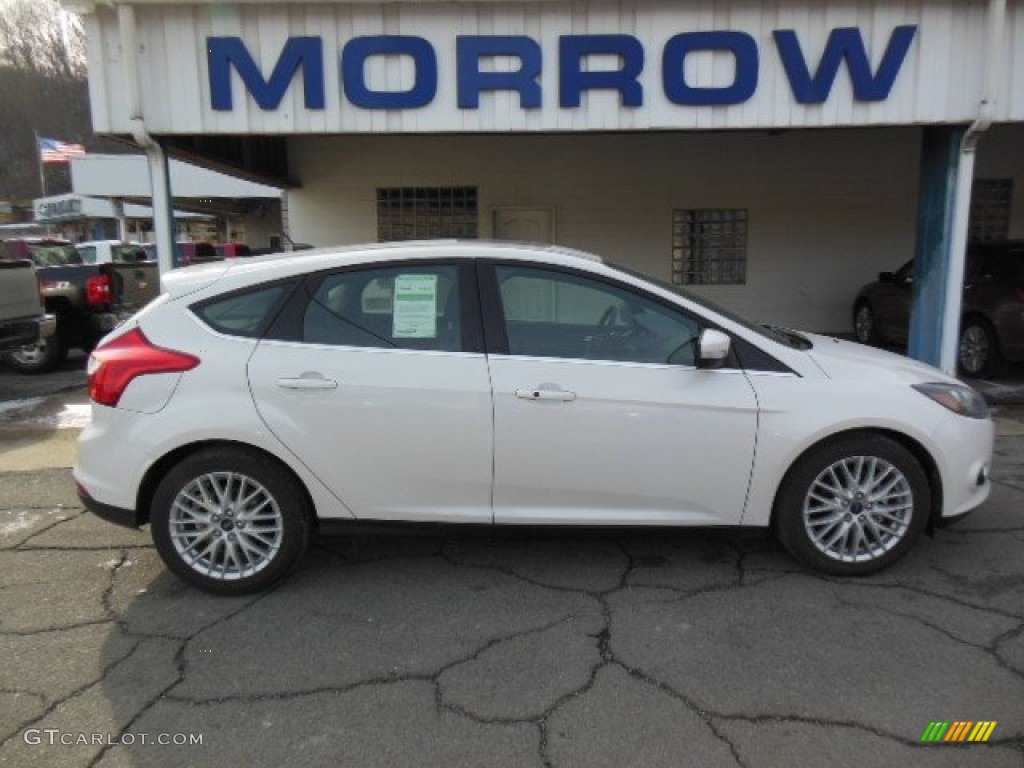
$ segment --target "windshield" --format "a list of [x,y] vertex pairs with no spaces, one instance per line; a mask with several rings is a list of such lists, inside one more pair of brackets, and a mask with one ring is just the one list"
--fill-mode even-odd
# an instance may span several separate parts
[[806,350],[813,348],[813,344],[807,337],[793,330],[773,325],[755,323],[704,297],[696,295],[682,287],[620,265],[605,261],[604,263],[620,271],[658,286],[674,293],[725,318],[738,325],[762,336],[795,349]]
[[28,247],[30,258],[37,267],[61,266],[72,264],[83,264],[82,258],[73,245],[58,243],[30,243]]

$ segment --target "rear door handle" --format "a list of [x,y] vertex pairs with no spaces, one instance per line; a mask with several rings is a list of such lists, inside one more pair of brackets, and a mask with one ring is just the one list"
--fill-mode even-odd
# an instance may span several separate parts
[[292,378],[278,378],[277,385],[282,388],[289,389],[328,389],[332,390],[338,388],[338,381],[327,379],[317,376],[303,376]]
[[526,388],[520,388],[515,391],[516,398],[528,400],[548,400],[569,402],[576,399],[576,392],[558,389]]

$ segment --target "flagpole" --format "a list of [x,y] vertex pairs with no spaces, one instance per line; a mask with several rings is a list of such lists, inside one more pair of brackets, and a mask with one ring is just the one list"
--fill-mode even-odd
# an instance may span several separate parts
[[41,196],[46,198],[46,187],[44,165],[42,158],[39,136],[37,130],[34,130],[35,146],[37,158],[37,162],[39,167],[39,172],[41,188]]

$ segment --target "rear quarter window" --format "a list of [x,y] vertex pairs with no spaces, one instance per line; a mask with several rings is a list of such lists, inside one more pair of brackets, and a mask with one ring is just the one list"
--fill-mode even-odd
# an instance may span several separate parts
[[205,301],[192,306],[192,311],[209,327],[223,334],[254,338],[261,337],[274,318],[294,286],[294,282],[286,282],[242,291]]

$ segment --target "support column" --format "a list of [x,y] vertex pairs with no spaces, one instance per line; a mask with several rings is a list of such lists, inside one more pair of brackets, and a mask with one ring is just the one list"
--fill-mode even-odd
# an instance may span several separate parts
[[158,267],[161,277],[175,267],[175,227],[174,223],[168,159],[166,153],[157,141],[147,148],[152,196],[153,223],[156,238]]
[[122,242],[128,242],[129,236],[124,208],[124,200],[120,198],[111,198],[111,202],[113,207],[114,217],[117,223],[118,239]]
[[969,213],[971,181],[973,174],[973,150],[964,153],[962,144],[967,129],[962,126],[938,126],[923,128],[920,173],[920,189],[914,274],[913,299],[908,350],[911,357],[941,368],[947,373],[955,375],[966,245],[966,220]]

